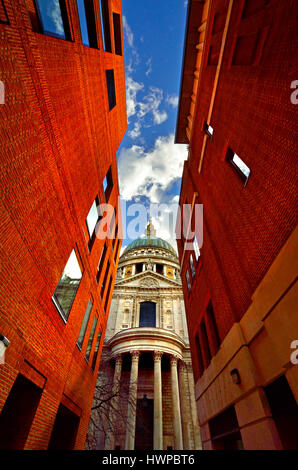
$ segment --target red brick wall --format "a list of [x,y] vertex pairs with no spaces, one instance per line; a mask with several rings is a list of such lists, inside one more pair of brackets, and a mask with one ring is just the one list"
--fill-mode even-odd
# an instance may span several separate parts
[[[75,448],[83,448],[101,351],[98,356],[95,372],[90,369],[95,342],[87,365],[84,356],[94,313],[99,312],[95,339],[100,328],[104,337],[107,315],[104,311],[104,299],[100,298],[101,281],[109,258],[114,283],[119,253],[113,253],[112,241],[108,241],[108,251],[102,275],[98,287],[95,279],[97,267],[104,241],[96,240],[90,254],[87,245],[86,217],[97,194],[100,202],[104,202],[102,183],[110,164],[112,168],[114,186],[109,202],[115,206],[119,193],[116,160],[116,153],[126,128],[126,113],[124,67],[123,57],[103,51],[99,20],[98,2],[94,2],[98,27],[99,51],[81,45],[80,29],[75,0],[68,0],[67,4],[74,42],[61,40],[33,31],[24,0],[5,0],[10,25],[0,24],[0,79],[5,85],[5,105],[1,105],[0,150],[1,163],[0,178],[0,330],[11,342],[6,354],[6,364],[0,367],[0,410],[2,408],[19,370],[34,382],[34,370],[27,365],[26,360],[46,379],[42,397],[27,440],[26,449],[46,449],[63,392],[81,411],[81,419]],[[82,280],[66,325],[50,300],[71,252],[76,246],[84,269]],[[117,106],[109,112],[105,74],[105,69],[114,68]],[[76,342],[90,294],[93,298],[93,308],[81,352],[77,347]],[[121,13],[121,1],[112,0],[112,11]],[[111,288],[108,311],[113,290]]]
[[[234,321],[238,321],[250,305],[251,296],[295,226],[295,172],[297,148],[295,142],[295,106],[290,102],[292,80],[297,79],[295,63],[297,40],[295,17],[297,6],[295,1],[282,2],[273,0],[269,2],[234,1],[212,117],[210,123],[214,129],[213,139],[207,142],[201,174],[198,170],[204,134],[202,128],[207,117],[216,68],[216,65],[208,65],[209,44],[215,40],[212,34],[214,15],[222,13],[223,1],[213,1],[206,35],[207,41],[203,58],[203,67],[199,86],[190,147],[191,151],[189,160],[185,167],[181,192],[181,203],[192,200],[194,190],[199,194],[199,202],[204,204],[204,241],[201,253],[201,262],[191,292],[188,296],[185,278],[185,272],[188,262],[186,255],[182,270],[191,345],[195,352],[194,338],[208,295],[212,300],[221,341],[230,329]],[[246,187],[224,157],[228,144],[250,168],[251,173]],[[237,42],[241,36],[251,42],[255,33],[259,35],[256,39],[253,59],[249,60],[248,45],[242,49]],[[180,248],[180,261],[183,256]]]

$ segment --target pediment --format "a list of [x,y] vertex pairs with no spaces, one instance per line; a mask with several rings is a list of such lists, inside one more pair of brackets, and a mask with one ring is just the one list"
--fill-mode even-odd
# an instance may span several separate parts
[[175,287],[182,287],[179,281],[171,279],[159,274],[152,271],[146,271],[127,278],[121,279],[116,280],[115,286],[128,286],[150,288]]

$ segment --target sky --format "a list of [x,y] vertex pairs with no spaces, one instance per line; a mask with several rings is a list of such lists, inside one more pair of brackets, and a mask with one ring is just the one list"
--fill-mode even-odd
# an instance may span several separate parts
[[[128,128],[117,155],[120,190],[121,198],[126,201],[126,214],[129,207],[133,211],[135,203],[143,203],[148,209],[150,203],[173,204],[179,201],[181,179],[184,161],[187,157],[186,145],[174,144],[177,115],[187,7],[187,0],[122,0],[123,27],[127,104]],[[153,222],[157,230],[157,236],[166,239],[176,247],[173,233],[169,232],[167,221],[167,208],[163,209],[161,216],[153,216]],[[122,209],[123,221],[130,221],[133,217],[124,215],[125,205]],[[140,221],[141,226],[136,228],[142,233],[145,229],[144,222]],[[131,239],[127,234],[123,241],[124,248]]]

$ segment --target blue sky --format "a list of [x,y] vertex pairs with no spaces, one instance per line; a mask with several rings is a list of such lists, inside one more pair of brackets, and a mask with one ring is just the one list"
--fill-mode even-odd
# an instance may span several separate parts
[[[132,203],[140,202],[149,207],[150,202],[169,204],[178,202],[183,163],[187,156],[186,146],[174,144],[178,100],[186,18],[187,4],[186,0],[152,0],[148,1],[122,0],[123,24],[127,98],[128,128],[118,152],[119,181],[121,197],[126,200],[128,208]],[[159,236],[167,239],[175,245],[173,234],[170,234],[165,220],[162,216],[153,218]],[[131,240],[127,237],[123,241],[123,247]],[[142,232],[145,227],[139,227]]]

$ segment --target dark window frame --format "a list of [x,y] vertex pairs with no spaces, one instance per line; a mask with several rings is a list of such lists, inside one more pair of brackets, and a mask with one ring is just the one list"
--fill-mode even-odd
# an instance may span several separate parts
[[[226,152],[225,161],[227,161],[233,169],[238,175],[244,183],[244,187],[246,186],[250,176],[251,172],[250,168],[247,165],[231,147],[228,147]],[[233,159],[235,155],[242,161],[244,165],[248,168],[249,172],[248,177],[240,168],[233,160]]]
[[[88,302],[82,321],[81,327],[77,341],[77,343],[76,344],[79,350],[82,350],[82,348],[85,337],[89,322],[93,306],[91,299],[89,299]],[[79,343],[79,339],[82,334],[82,339]],[[88,319],[84,325],[85,319],[86,317]],[[91,305],[91,307],[89,311],[88,310],[90,303]]]
[[[79,263],[78,258],[81,260],[80,254],[77,252],[75,248],[73,248],[69,257],[65,265],[59,280],[57,284],[54,292],[51,298],[52,301],[65,324],[67,323],[73,304],[81,283],[84,271],[84,269],[82,269],[82,265]],[[57,296],[56,292],[62,279],[63,274],[69,260],[73,252],[74,252],[75,256],[81,272],[81,277],[73,293],[73,295],[68,307],[67,311],[65,312]]]
[[85,15],[87,30],[89,44],[88,45],[83,43],[83,40],[81,26],[81,21],[79,13],[78,0],[76,2],[78,19],[79,19],[81,35],[82,43],[84,46],[96,49],[99,49],[99,45],[97,35],[96,21],[95,16],[95,12],[94,8],[93,1],[87,0],[83,0]]
[[110,111],[115,108],[116,104],[117,104],[116,97],[115,78],[114,69],[107,69],[106,72],[106,79],[107,91],[109,107],[109,111]]
[[33,0],[36,13],[38,21],[38,25],[40,28],[40,33],[54,38],[74,42],[71,34],[70,21],[66,3],[66,0],[58,0],[60,9],[62,22],[64,31],[64,38],[63,36],[45,29],[39,5],[39,0]]
[[7,11],[5,5],[4,0],[0,0],[0,10],[2,5],[2,9],[5,17],[6,17],[6,21],[3,21],[0,16],[0,24],[10,25],[10,23]]
[[100,256],[100,258],[98,264],[96,276],[96,280],[98,286],[99,282],[102,272],[105,261],[108,248],[106,243],[105,242]]
[[[102,215],[100,209],[100,204],[98,195],[97,195],[94,200],[90,208],[87,216],[85,220],[86,225],[89,237],[88,244],[88,248],[90,254],[96,238],[96,228],[98,225],[98,224],[102,218]],[[96,206],[98,214],[97,222],[93,231],[91,235],[89,229],[87,222],[87,219],[94,202],[96,202]]]
[[123,55],[122,48],[122,43],[121,24],[121,17],[119,13],[113,12],[113,22],[114,38],[114,42],[115,54],[121,56]]
[[[114,184],[112,172],[112,166],[110,165],[107,172],[105,177],[103,181],[103,187],[104,191],[105,201],[107,203],[109,199],[114,186]],[[106,188],[104,188],[104,184],[105,180],[107,184]],[[114,210],[114,214],[115,216],[115,212]]]
[[110,17],[109,0],[99,0],[100,14],[101,18],[102,30],[103,45],[104,49],[105,52],[112,53],[111,27],[110,26]]

